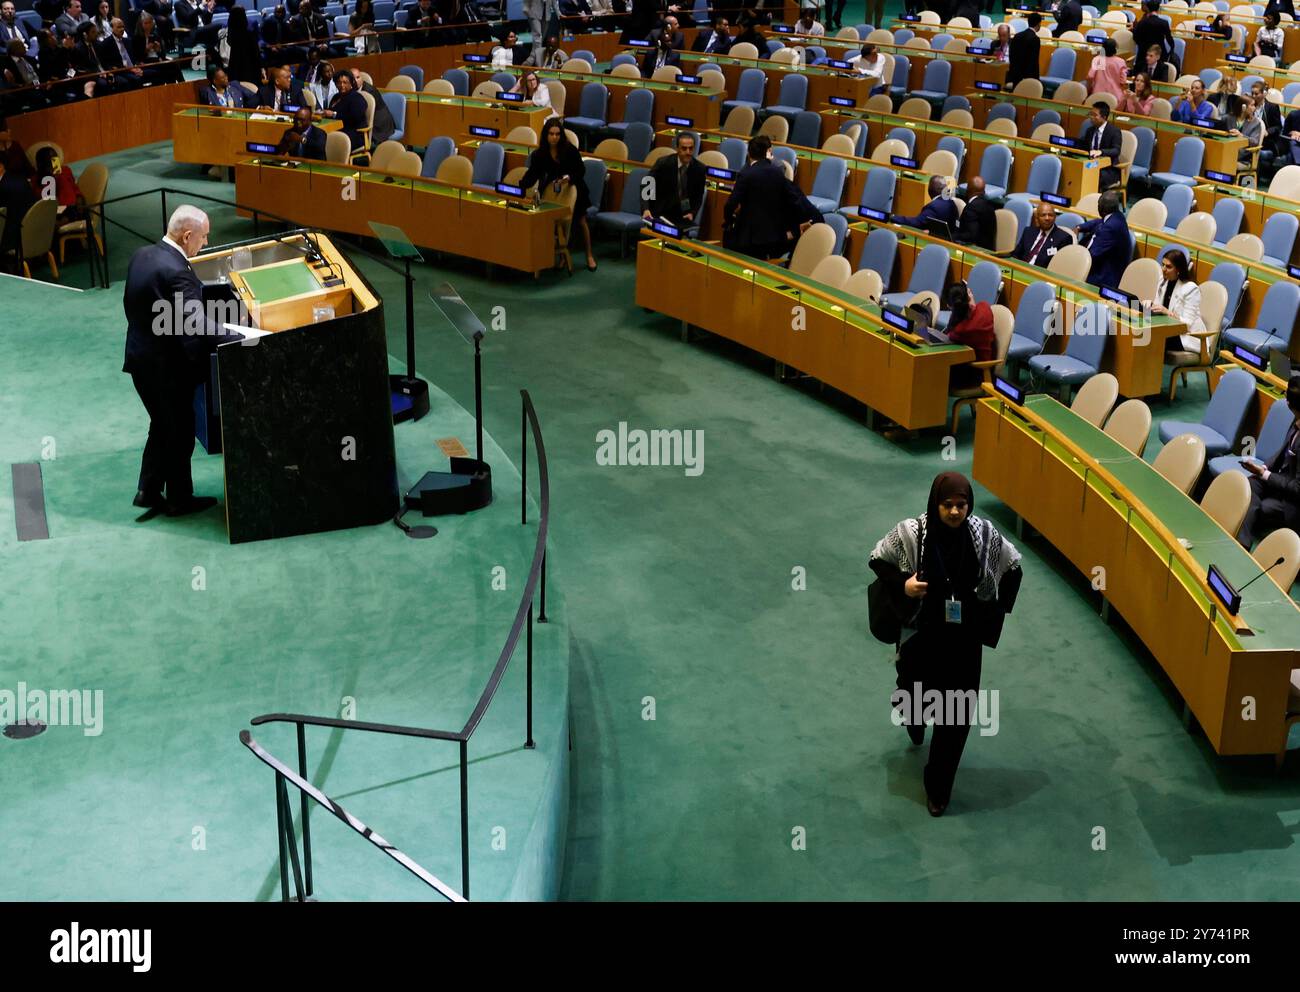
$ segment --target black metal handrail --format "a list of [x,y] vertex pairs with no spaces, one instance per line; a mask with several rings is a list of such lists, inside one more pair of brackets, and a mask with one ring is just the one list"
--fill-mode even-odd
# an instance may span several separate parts
[[304,891],[295,838],[291,829],[285,829],[289,822],[289,815],[286,783],[292,783],[305,797],[309,797],[417,877],[452,902],[464,902],[464,898],[347,811],[340,805],[290,769],[256,742],[246,730],[240,732],[240,740],[252,753],[276,772],[276,791],[279,841],[281,850],[281,887],[284,901],[290,901],[288,871],[284,857],[286,847],[290,851],[294,874],[296,901],[305,901],[308,893]]
[[[255,231],[262,219],[295,227],[298,222],[234,201],[201,193],[167,187],[157,188],[109,198],[89,207],[98,214],[100,233],[103,240],[103,255],[99,256],[99,244],[91,237],[92,259],[98,256],[103,268],[104,289],[111,285],[107,260],[108,254],[107,224],[111,223],[140,240],[151,243],[157,240],[157,236],[140,232],[117,220],[107,217],[104,207],[148,196],[159,195],[163,230],[167,227],[169,216],[166,199],[169,194],[188,200],[197,199],[248,212],[252,215]],[[396,274],[405,277],[405,270],[388,259],[374,253],[350,237],[348,241],[350,250],[358,251],[371,261],[384,267]],[[265,239],[258,234],[244,240],[223,245],[222,249],[257,243]],[[299,225],[298,230],[322,230],[336,238],[344,233],[325,228],[303,228]],[[92,260],[91,275],[92,288],[98,287],[96,266]]]
[[[305,729],[306,725],[454,742],[459,745],[460,793],[461,896],[469,899],[468,744],[491,703],[522,635],[526,634],[526,748],[533,749],[533,648],[534,598],[540,595],[540,611],[537,622],[548,623],[545,610],[547,540],[549,531],[549,475],[543,436],[528,390],[520,390],[523,428],[521,451],[521,525],[527,525],[527,473],[528,439],[530,431],[535,445],[539,479],[539,523],[531,565],[511,628],[492,672],[468,720],[458,732],[293,713],[269,713],[252,718],[250,724],[293,723],[297,730],[298,775],[277,769],[277,789],[284,789],[284,779],[300,788],[306,897],[313,894],[308,796],[323,806],[322,798],[336,807],[326,796],[307,792]],[[295,862],[295,881],[298,877],[296,844],[287,844],[282,835],[280,857],[282,882],[287,899],[286,845]],[[287,800],[277,791],[277,817],[292,840],[292,822]],[[249,745],[248,731],[241,731],[241,741]]]

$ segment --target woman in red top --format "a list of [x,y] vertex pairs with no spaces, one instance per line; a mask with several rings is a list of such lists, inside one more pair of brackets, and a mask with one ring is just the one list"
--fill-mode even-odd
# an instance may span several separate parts
[[56,150],[49,146],[44,146],[36,152],[36,171],[31,180],[34,192],[39,197],[45,196],[46,181],[49,176],[54,178],[54,192],[58,202],[59,223],[65,223],[79,218],[80,214],[79,202],[81,194],[71,169],[60,162]]
[[[957,282],[948,289],[946,300],[950,314],[946,334],[950,341],[974,348],[976,361],[987,361],[995,358],[994,318],[989,304],[975,301],[966,282]],[[978,385],[983,379],[979,371],[959,364],[951,369],[950,385],[953,389]]]

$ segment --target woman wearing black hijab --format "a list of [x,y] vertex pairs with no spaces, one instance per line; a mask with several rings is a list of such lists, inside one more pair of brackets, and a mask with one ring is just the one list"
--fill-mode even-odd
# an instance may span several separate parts
[[[921,711],[925,692],[938,691],[947,703],[958,698],[949,694],[979,690],[983,646],[996,647],[1004,615],[1011,610],[1021,581],[1020,554],[988,521],[972,515],[974,500],[971,482],[958,472],[943,472],[933,480],[925,516],[903,520],[876,545],[868,562],[889,593],[889,600],[903,627],[897,661],[897,688],[893,701],[907,725],[909,714]],[[939,816],[945,811],[970,727],[970,706],[946,707],[936,721],[924,781],[930,815]],[[924,725],[906,726],[914,745],[924,742]]]

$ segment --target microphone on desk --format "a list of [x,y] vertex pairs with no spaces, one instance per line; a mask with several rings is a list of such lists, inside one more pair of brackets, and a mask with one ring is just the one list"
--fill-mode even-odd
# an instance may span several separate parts
[[1255,581],[1262,577],[1274,568],[1284,563],[1286,556],[1280,556],[1273,564],[1262,570],[1254,577],[1241,587],[1238,592],[1243,592]]

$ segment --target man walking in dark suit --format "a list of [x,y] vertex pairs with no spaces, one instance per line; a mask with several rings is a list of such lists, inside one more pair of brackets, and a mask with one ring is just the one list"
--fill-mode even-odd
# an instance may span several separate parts
[[1242,464],[1250,474],[1251,503],[1238,539],[1249,549],[1255,541],[1282,527],[1295,528],[1300,525],[1300,460],[1297,456],[1297,450],[1300,445],[1300,374],[1292,376],[1287,386],[1286,402],[1296,419],[1288,430],[1282,449],[1267,467],[1256,461],[1247,461]]
[[1122,146],[1122,140],[1119,128],[1109,123],[1110,109],[1107,103],[1100,101],[1094,103],[1089,113],[1090,125],[1082,137],[1081,146],[1089,151],[1090,157],[1108,157],[1113,164],[1101,169],[1099,177],[1100,188],[1104,190],[1118,183],[1120,179],[1120,171],[1116,166],[1120,159]]
[[1039,79],[1039,57],[1041,41],[1037,33],[1043,18],[1037,13],[1031,13],[1027,19],[1028,26],[1015,35],[1009,42],[1007,84],[1012,87],[1022,79]]
[[797,236],[810,225],[821,221],[821,214],[785,174],[780,165],[771,160],[771,140],[764,134],[750,139],[748,147],[749,163],[741,172],[725,207],[724,246],[752,257],[767,259],[778,258],[788,252]]
[[1100,218],[1078,225],[1075,232],[1081,241],[1087,236],[1092,239],[1086,244],[1093,259],[1087,282],[1093,285],[1116,289],[1132,257],[1133,243],[1124,214],[1119,209],[1119,194],[1113,190],[1101,194],[1097,207]]
[[208,355],[217,345],[242,339],[242,335],[224,333],[205,318],[201,283],[188,261],[206,245],[209,227],[208,217],[195,206],[182,205],[171,215],[166,236],[158,243],[138,249],[130,259],[123,302],[128,327],[123,371],[129,374],[151,419],[134,506],[162,510],[170,517],[190,514],[217,505],[215,497],[194,497],[190,464],[195,439],[193,406],[195,385],[207,375]]
[[1056,226],[1056,206],[1041,200],[1034,213],[1034,225],[1026,229],[1013,253],[1013,257],[1028,264],[1046,268],[1051,260],[1060,249],[1074,243],[1070,233]]
[[694,157],[695,135],[690,133],[682,133],[676,139],[676,155],[662,157],[652,169],[650,175],[652,179],[649,189],[652,195],[643,199],[643,217],[647,220],[662,218],[676,225],[689,228],[696,225],[698,218],[695,212],[703,203],[706,174],[705,167]]
[[977,175],[968,182],[966,191],[968,199],[957,223],[955,237],[958,242],[974,245],[988,251],[995,251],[997,246],[997,231],[996,208],[985,195],[985,180]]

